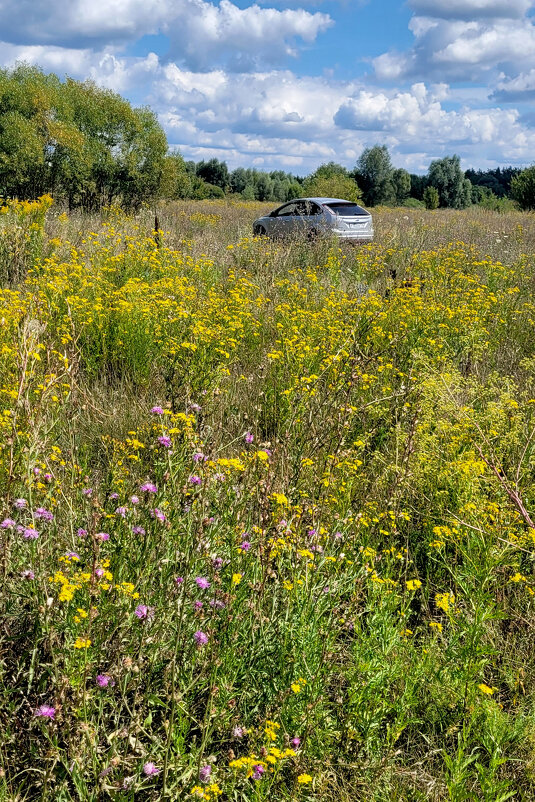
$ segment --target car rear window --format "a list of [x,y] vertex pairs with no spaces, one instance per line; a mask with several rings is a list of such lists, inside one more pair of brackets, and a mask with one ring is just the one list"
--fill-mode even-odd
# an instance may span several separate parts
[[369,214],[367,211],[358,205],[353,203],[334,202],[334,203],[323,204],[334,213],[341,216],[368,216]]

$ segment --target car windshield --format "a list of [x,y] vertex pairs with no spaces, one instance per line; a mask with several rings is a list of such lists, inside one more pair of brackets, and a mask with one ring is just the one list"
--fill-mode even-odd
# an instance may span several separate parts
[[331,202],[324,205],[335,214],[343,216],[368,216],[368,212],[357,204],[349,202]]

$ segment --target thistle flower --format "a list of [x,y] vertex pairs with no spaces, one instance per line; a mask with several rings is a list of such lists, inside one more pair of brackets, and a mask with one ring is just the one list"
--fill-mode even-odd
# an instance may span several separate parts
[[34,711],[34,717],[39,717],[51,719],[55,719],[56,710],[54,706],[43,704]]
[[115,514],[120,517],[125,518],[126,518],[127,512],[127,508],[123,506],[116,507]]
[[98,674],[95,679],[96,684],[101,688],[105,688],[109,686],[114,684],[112,679],[110,675],[104,674]]
[[194,462],[198,462],[202,461],[206,459],[205,454],[201,452],[197,452],[193,454],[192,458]]
[[210,588],[211,584],[207,578],[203,577],[195,577],[195,582],[200,589],[205,589]]
[[141,620],[151,620],[154,616],[154,608],[150,607],[146,605],[140,604],[135,608],[134,614]]
[[136,495],[132,495],[130,499],[130,500],[133,505],[137,505],[139,502],[139,497]]
[[44,520],[50,522],[55,518],[52,512],[42,507],[38,507],[34,512],[34,518]]
[[24,539],[34,540],[38,538],[39,536],[39,532],[35,529],[31,527],[24,528],[23,535]]
[[175,583],[178,587],[179,586],[184,583],[184,578],[179,576],[175,578]]
[[155,406],[151,408],[151,413],[157,415],[163,415],[164,413],[164,411],[162,407],[160,406]]
[[172,442],[171,438],[167,435],[162,435],[157,438],[159,444],[166,448],[170,448],[172,444]]
[[254,440],[254,435],[250,432],[246,432],[244,436],[244,439],[247,444],[251,444]]
[[243,541],[238,548],[239,548],[239,550],[243,552],[247,552],[249,551],[251,547],[251,543],[248,541]]
[[82,489],[82,494],[87,497],[91,497],[93,492],[93,489],[89,487],[87,488]]
[[9,518],[5,518],[0,524],[0,529],[11,529],[15,527],[16,523],[13,519]]
[[199,780],[204,783],[208,782],[211,776],[212,768],[210,764],[206,764],[200,767],[199,774]]
[[99,532],[95,534],[95,538],[100,542],[104,542],[109,540],[110,536],[108,533],[104,532]]
[[157,487],[154,483],[150,482],[146,482],[140,486],[140,490],[144,492],[157,494],[156,493],[158,492]]
[[114,492],[113,492],[108,496],[109,500],[117,500],[119,497],[118,493]]
[[199,611],[200,610],[203,608],[203,602],[198,600],[196,602],[195,600],[193,607],[194,605],[195,610]]
[[86,536],[87,536],[87,530],[83,528],[78,528],[77,533],[78,536],[82,538]]
[[201,647],[206,645],[207,644],[209,639],[207,634],[202,631],[196,631],[194,634],[194,638],[196,642],[197,646]]
[[32,580],[36,577],[32,569],[27,569],[21,572],[21,576],[23,579]]
[[197,486],[202,484],[202,480],[199,476],[195,475],[191,475],[188,480],[190,484],[195,485]]
[[252,777],[252,779],[257,780],[261,779],[264,773],[265,773],[265,769],[262,765],[258,764],[257,764],[252,767],[253,772]]
[[27,507],[27,503],[26,499],[22,498],[19,498],[14,501],[14,507],[19,510],[24,509]]
[[145,535],[146,533],[145,529],[141,526],[140,525],[136,525],[132,527],[132,533],[136,535]]
[[290,740],[290,744],[292,748],[296,750],[299,748],[301,742],[300,737],[296,736]]
[[152,510],[151,511],[151,517],[152,517],[162,523],[166,521],[166,518],[165,513],[157,508],[156,508]]
[[146,762],[143,767],[143,773],[147,776],[152,776],[156,775],[160,773],[160,769],[152,762]]

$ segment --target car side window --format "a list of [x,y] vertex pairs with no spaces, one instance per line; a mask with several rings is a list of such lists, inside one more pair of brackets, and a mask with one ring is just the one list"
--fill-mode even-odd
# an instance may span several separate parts
[[307,202],[307,209],[306,213],[308,216],[312,216],[317,215],[322,213],[322,212],[321,208],[315,203],[311,201]]
[[290,203],[280,209],[277,213],[276,217],[284,217],[293,215],[298,214],[296,207],[297,207],[297,203]]

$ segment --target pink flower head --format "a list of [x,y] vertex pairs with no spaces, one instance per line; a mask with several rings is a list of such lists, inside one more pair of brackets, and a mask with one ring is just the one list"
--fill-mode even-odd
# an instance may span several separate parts
[[43,476],[43,477],[49,484],[53,479],[53,475],[49,473],[45,473]]
[[52,512],[42,507],[38,507],[34,512],[34,518],[44,520],[49,522],[53,520],[54,516]]
[[78,560],[76,561],[80,560],[80,558],[79,554],[73,551],[68,551],[65,556],[71,559]]
[[192,458],[194,462],[198,462],[207,460],[203,452],[197,452],[193,454]]
[[41,470],[39,467],[35,467],[34,466],[33,471],[34,476],[38,476],[41,472]]
[[104,569],[100,567],[99,567],[95,569],[95,574],[97,578],[101,578],[104,574]]
[[196,403],[192,403],[191,405],[190,403],[190,408],[193,412],[198,413],[201,411],[201,406]]
[[35,710],[34,715],[35,717],[39,717],[51,719],[55,719],[56,710],[54,706],[43,704]]
[[146,762],[143,767],[143,773],[147,776],[152,776],[156,775],[160,773],[160,769],[152,762]]
[[252,779],[257,780],[261,779],[264,773],[265,773],[265,769],[262,765],[258,764],[257,764],[252,767],[253,772],[252,777]]
[[251,546],[250,542],[245,540],[240,544],[239,549],[239,550],[243,552],[247,552],[250,550]]
[[14,507],[17,509],[24,509],[27,507],[27,503],[26,499],[22,498],[19,498],[14,501]]
[[23,579],[32,580],[36,577],[32,569],[27,569],[21,572],[21,576]]
[[199,476],[195,475],[191,475],[188,480],[190,484],[197,486],[201,485],[202,484],[202,480]]
[[119,494],[116,492],[112,492],[109,496],[109,500],[116,500],[119,498]]
[[16,522],[12,519],[10,518],[5,518],[0,524],[0,529],[12,529],[16,526]]
[[26,527],[28,528],[24,528],[23,533],[24,538],[30,540],[34,540],[38,538],[39,536],[39,532],[35,529],[31,527]]
[[132,533],[136,535],[145,535],[146,533],[145,529],[141,526],[140,525],[136,525],[132,527]]
[[77,533],[78,536],[82,538],[86,536],[87,534],[87,530],[83,528],[78,528]]
[[200,611],[203,607],[203,602],[198,600],[194,602],[194,606],[193,604],[195,610]]
[[196,631],[194,634],[194,638],[196,642],[197,646],[201,647],[206,645],[207,644],[209,639],[207,634],[202,631]]
[[141,604],[136,607],[134,612],[138,619],[143,620],[151,620],[154,616],[154,608],[150,607],[146,605]]
[[95,538],[100,542],[104,542],[109,540],[110,536],[108,533],[104,532],[99,532],[95,534]]
[[111,676],[106,674],[98,674],[95,679],[96,684],[101,688],[105,688],[109,686],[114,684]]
[[290,744],[293,749],[295,749],[295,750],[299,748],[301,742],[300,738],[296,736],[290,740]]
[[89,487],[87,488],[82,489],[82,494],[88,498],[92,496],[93,490],[93,489]]
[[211,765],[207,764],[200,767],[199,773],[199,780],[204,783],[207,783],[209,780],[211,775],[212,769]]
[[159,492],[157,491],[157,487],[154,483],[150,482],[146,482],[140,486],[140,490],[144,492],[157,494],[155,493]]
[[244,439],[247,444],[251,444],[254,440],[254,435],[250,432],[246,432],[244,436]]
[[239,726],[235,726],[232,731],[232,733],[233,737],[237,738],[241,738],[245,735],[245,731],[243,727]]
[[206,577],[196,577],[195,582],[200,589],[205,589],[209,588],[211,584]]
[[139,497],[136,495],[132,495],[130,499],[130,500],[133,505],[137,505],[139,502]]
[[126,518],[127,512],[127,508],[123,506],[116,507],[115,514],[120,517],[125,518]]
[[163,415],[164,413],[164,411],[162,407],[160,406],[155,406],[151,408],[151,413],[157,415]]
[[165,513],[157,508],[156,508],[152,510],[151,511],[151,516],[155,519],[162,523],[164,523],[166,519]]
[[172,444],[172,442],[171,438],[167,435],[162,435],[157,438],[159,444],[166,448],[170,448]]
[[184,578],[179,576],[175,578],[175,583],[178,587],[179,586],[184,583]]

